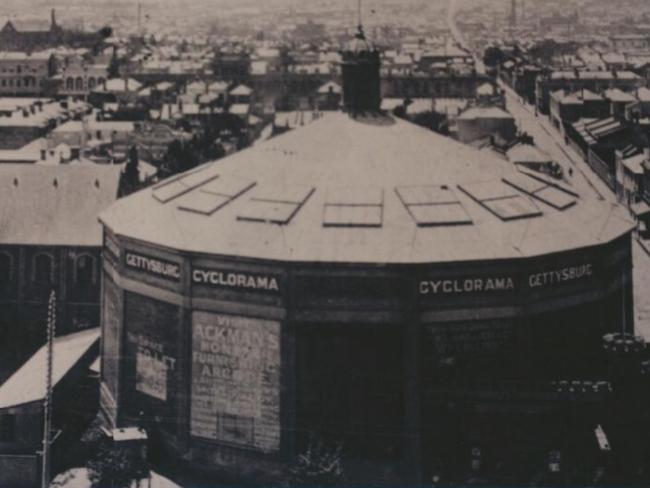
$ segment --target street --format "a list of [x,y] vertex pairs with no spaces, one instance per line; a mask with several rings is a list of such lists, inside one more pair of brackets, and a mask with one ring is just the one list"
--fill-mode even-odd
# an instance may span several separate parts
[[[587,198],[595,198],[616,204],[616,196],[577,153],[563,141],[562,135],[552,126],[546,115],[536,115],[534,107],[527,104],[509,87],[499,80],[499,85],[505,92],[507,110],[515,117],[518,127],[533,137],[536,145],[551,156],[563,169],[566,183],[575,189],[577,193]],[[633,273],[635,312],[635,326],[637,333],[650,342],[650,254],[633,237]],[[456,0],[449,0],[448,15],[449,28],[457,43],[465,48],[468,44],[454,20],[457,6]],[[475,52],[475,58],[481,58]]]
[[[526,132],[533,137],[536,145],[547,153],[563,168],[566,183],[575,188],[578,193],[586,197],[602,199],[614,204],[617,200],[614,194],[572,148],[565,144],[559,132],[552,127],[547,117],[543,115],[535,115],[534,108],[521,102],[521,98],[516,95],[506,84],[500,83],[506,94],[506,108],[515,118],[520,129]],[[650,341],[650,288],[650,256],[634,238],[633,243],[633,275],[635,306],[635,326],[638,334],[642,335],[646,341]],[[569,169],[572,169],[572,176],[569,176]]]

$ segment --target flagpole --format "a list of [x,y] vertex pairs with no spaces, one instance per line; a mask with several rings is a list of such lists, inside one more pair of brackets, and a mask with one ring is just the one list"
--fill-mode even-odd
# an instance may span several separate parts
[[53,343],[56,327],[56,292],[52,290],[49,298],[47,324],[47,347],[46,370],[46,386],[44,402],[44,422],[43,442],[42,471],[41,488],[48,488],[50,480],[50,459],[51,437],[52,403],[52,380],[53,358]]

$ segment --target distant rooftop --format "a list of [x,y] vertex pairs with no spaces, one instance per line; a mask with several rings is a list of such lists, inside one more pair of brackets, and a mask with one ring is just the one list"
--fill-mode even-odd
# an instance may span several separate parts
[[2,211],[0,215],[0,244],[92,246],[102,246],[102,230],[97,220],[98,214],[116,200],[121,170],[120,166],[115,165],[51,166],[16,164],[1,164],[0,169],[0,190],[4,196]]

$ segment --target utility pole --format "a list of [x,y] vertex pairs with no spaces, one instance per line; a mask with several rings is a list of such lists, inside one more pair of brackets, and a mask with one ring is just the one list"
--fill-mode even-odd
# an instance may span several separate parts
[[358,26],[361,26],[362,24],[362,0],[358,0]]
[[139,1],[137,8],[137,34],[139,37],[142,33],[141,26],[142,6],[142,5]]
[[52,407],[52,380],[53,358],[53,345],[56,328],[56,292],[52,290],[49,298],[47,324],[47,348],[46,371],[46,388],[44,402],[43,443],[41,488],[48,488],[50,480],[50,459],[51,437]]

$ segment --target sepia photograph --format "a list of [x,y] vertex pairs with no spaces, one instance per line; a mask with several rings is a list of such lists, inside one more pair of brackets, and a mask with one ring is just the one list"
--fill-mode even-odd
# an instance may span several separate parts
[[0,0],[0,488],[272,488],[633,487],[650,486],[650,162],[650,0]]

